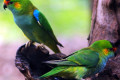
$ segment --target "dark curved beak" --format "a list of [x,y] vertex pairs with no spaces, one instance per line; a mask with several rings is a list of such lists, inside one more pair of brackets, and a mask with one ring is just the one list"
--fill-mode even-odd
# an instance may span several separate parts
[[3,6],[3,7],[6,11],[7,6],[5,3]]

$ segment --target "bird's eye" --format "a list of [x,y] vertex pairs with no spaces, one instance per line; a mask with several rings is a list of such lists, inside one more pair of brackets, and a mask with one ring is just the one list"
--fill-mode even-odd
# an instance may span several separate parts
[[118,49],[115,47],[113,48],[109,48],[110,51],[114,51],[114,52]]
[[8,4],[13,4],[13,2],[9,2]]
[[113,51],[113,48],[109,48],[110,51]]
[[10,4],[13,4],[13,2],[10,2]]

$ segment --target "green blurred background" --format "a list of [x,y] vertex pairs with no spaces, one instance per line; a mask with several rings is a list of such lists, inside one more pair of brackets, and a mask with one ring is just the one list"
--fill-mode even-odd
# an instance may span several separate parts
[[[91,10],[90,3],[91,0],[31,0],[36,7],[45,15],[49,22],[55,34],[59,41],[60,42],[64,45],[64,48],[59,48],[61,49],[63,53],[68,54],[87,46],[87,39],[90,29]],[[0,80],[24,80],[24,78],[23,77],[15,67],[14,62],[16,52],[19,47],[28,41],[27,39],[22,32],[16,25],[14,22],[12,13],[7,9],[5,11],[3,8],[3,0],[0,0],[0,68]]]

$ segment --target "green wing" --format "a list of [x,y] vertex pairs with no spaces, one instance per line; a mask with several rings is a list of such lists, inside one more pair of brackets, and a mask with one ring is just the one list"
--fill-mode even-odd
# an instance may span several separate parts
[[49,23],[43,14],[38,10],[34,10],[33,14],[38,23],[42,29],[46,31],[46,34],[47,32],[56,43],[57,44],[62,47],[63,47],[61,43],[59,43],[55,36],[51,27]]
[[90,67],[94,67],[98,64],[99,58],[99,54],[95,51],[94,51],[89,48],[85,48],[85,49],[80,50],[74,53],[66,58],[61,60],[56,60],[44,62],[46,63],[59,65],[63,66],[61,65],[68,66],[81,66]]
[[85,49],[80,50],[76,52],[72,55],[66,58],[67,60],[78,64],[79,65],[85,66],[88,67],[94,67],[98,64],[99,60],[99,53],[95,51],[93,51],[93,50],[89,48],[85,48]]

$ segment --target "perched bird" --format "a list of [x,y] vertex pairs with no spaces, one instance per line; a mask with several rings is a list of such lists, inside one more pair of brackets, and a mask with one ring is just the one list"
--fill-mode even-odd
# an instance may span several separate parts
[[57,76],[68,79],[75,79],[80,80],[81,78],[85,78],[100,72],[103,70],[109,58],[114,57],[115,55],[116,48],[112,46],[112,45],[109,41],[105,40],[98,40],[100,41],[95,41],[93,44],[86,48],[80,49],[82,50],[77,51],[65,58],[61,60],[55,60],[43,62],[45,63],[57,65],[58,66],[54,68],[50,71],[39,77],[40,78],[45,78],[51,76]]
[[33,42],[43,43],[44,44],[54,51],[56,53],[60,53],[60,51],[57,45],[61,46],[62,47],[63,47],[61,43],[59,43],[54,34],[50,25],[44,15],[32,4],[30,0],[4,0],[4,6],[3,4],[4,9],[8,8],[13,14],[15,23],[17,24],[19,28],[20,28],[30,41],[29,44]]

